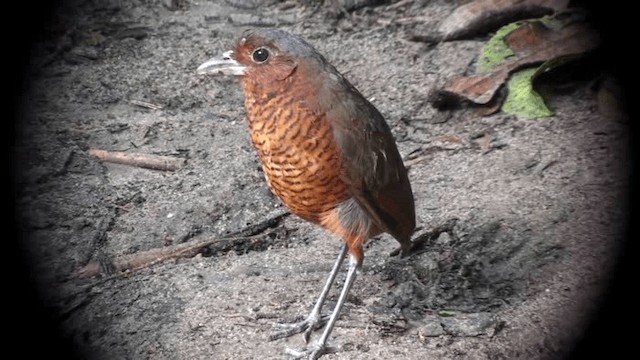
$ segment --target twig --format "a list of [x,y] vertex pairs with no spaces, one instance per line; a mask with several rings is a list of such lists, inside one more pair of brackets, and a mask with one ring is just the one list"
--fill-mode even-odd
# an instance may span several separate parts
[[[455,226],[460,219],[453,217],[444,222],[444,223],[437,226],[431,230],[423,233],[417,236],[412,242],[411,253],[414,253],[424,247],[425,243],[433,239],[436,239],[442,233],[448,233],[454,237],[453,231]],[[401,249],[399,248],[390,253],[390,256],[396,256],[400,253]]]
[[186,159],[172,157],[148,154],[134,153],[129,153],[96,149],[89,149],[88,153],[98,158],[103,161],[122,164],[144,168],[167,171],[174,171],[180,169],[184,164]]
[[454,228],[457,223],[459,219],[455,217],[447,219],[444,223],[437,226],[431,230],[421,234],[413,240],[412,245],[412,252],[417,250],[423,247],[425,243],[431,240],[436,239],[443,233],[447,233],[454,237]]
[[408,5],[409,5],[415,0],[401,0],[396,3],[386,6],[386,9],[391,10],[395,9]]
[[[250,239],[251,237],[208,239],[169,246],[161,248],[155,248],[147,251],[143,251],[129,255],[124,255],[114,258],[109,267],[112,268],[114,273],[119,273],[127,271],[133,271],[148,267],[155,264],[172,259],[193,257],[199,253],[205,248],[219,242],[242,242]],[[81,278],[93,277],[102,274],[102,269],[106,267],[98,261],[93,261],[88,264],[77,271],[76,277]]]
[[290,215],[291,212],[285,211],[255,224],[252,224],[238,231],[230,233],[226,236],[231,237],[249,237],[261,233],[267,229],[276,227],[284,218]]
[[[86,278],[100,275],[105,272],[103,269],[111,269],[111,273],[118,274],[127,271],[133,271],[142,269],[172,259],[192,257],[214,245],[219,244],[218,249],[210,249],[212,252],[221,251],[239,246],[246,242],[259,237],[264,230],[277,226],[284,218],[291,213],[285,212],[272,217],[256,224],[251,225],[235,233],[230,234],[230,236],[218,239],[208,239],[178,244],[161,248],[157,248],[128,255],[123,255],[111,260],[93,261],[88,264],[77,271],[76,278]],[[103,262],[109,262],[107,265]]]
[[559,161],[554,159],[547,162],[546,164],[542,165],[538,171],[538,175],[541,177],[543,177],[546,170],[553,165],[555,165]]
[[88,262],[95,253],[97,253],[104,243],[107,237],[107,233],[113,225],[115,221],[116,215],[114,209],[108,209],[108,213],[97,222],[95,227],[95,231],[91,237],[88,242],[91,251],[86,254],[86,256],[83,256],[82,263]]
[[403,160],[405,166],[409,171],[412,166],[425,160],[429,156],[434,153],[441,151],[448,151],[457,152],[463,148],[448,148],[443,146],[437,145],[432,146],[423,146],[413,151],[405,156]]
[[131,101],[130,99],[130,103],[138,106],[154,110],[159,110],[164,108],[164,106],[159,104],[156,104],[139,100],[132,99]]
[[68,167],[70,164],[72,160],[75,153],[76,149],[70,149],[65,156],[65,159],[61,167],[56,171],[55,171],[54,175],[61,175],[67,172]]

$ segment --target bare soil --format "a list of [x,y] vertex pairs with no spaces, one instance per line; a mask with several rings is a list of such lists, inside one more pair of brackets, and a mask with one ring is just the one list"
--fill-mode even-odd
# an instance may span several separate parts
[[[555,359],[566,355],[583,332],[606,286],[623,235],[628,186],[626,171],[628,124],[603,115],[590,81],[577,81],[548,98],[554,117],[531,120],[500,113],[483,118],[471,110],[437,111],[426,102],[430,90],[452,75],[468,71],[485,39],[455,41],[431,45],[407,41],[407,31],[420,32],[435,27],[456,5],[447,1],[413,1],[404,6],[365,7],[346,14],[308,2],[237,1],[77,1],[59,9],[46,38],[35,46],[28,75],[30,79],[15,149],[20,168],[16,203],[33,271],[48,308],[53,310],[64,338],[71,339],[86,359],[279,359],[285,347],[303,347],[302,335],[269,342],[273,322],[307,315],[339,250],[340,239],[294,216],[277,217],[287,211],[267,189],[245,126],[241,87],[233,78],[204,78],[194,75],[198,64],[223,52],[246,27],[279,26],[303,36],[331,61],[384,115],[410,168],[420,235],[444,223],[453,225],[410,257],[399,259],[388,255],[398,244],[387,234],[374,239],[365,248],[365,263],[329,342],[341,350],[325,359]],[[123,256],[205,239],[221,239],[206,251],[123,273],[104,271],[99,277],[77,278],[77,271],[92,261],[104,264]],[[160,171],[102,162],[86,152],[90,148],[173,156],[186,159],[186,165],[177,171]],[[272,218],[277,219],[242,241],[223,240],[227,236]],[[333,291],[325,312],[331,311],[337,295]],[[402,20],[420,16],[420,26]]]

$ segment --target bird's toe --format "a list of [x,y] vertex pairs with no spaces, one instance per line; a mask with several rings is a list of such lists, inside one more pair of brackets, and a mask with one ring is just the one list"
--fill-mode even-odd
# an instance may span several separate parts
[[270,336],[270,341],[288,337],[304,332],[304,340],[308,343],[311,333],[326,323],[328,316],[315,316],[310,315],[306,319],[292,323],[277,323],[272,326],[278,330],[280,330]]
[[324,345],[319,343],[315,343],[315,344],[308,348],[304,350],[294,349],[290,348],[286,348],[285,352],[293,359],[302,359],[317,360],[322,356],[326,354],[334,353],[339,352],[337,348]]

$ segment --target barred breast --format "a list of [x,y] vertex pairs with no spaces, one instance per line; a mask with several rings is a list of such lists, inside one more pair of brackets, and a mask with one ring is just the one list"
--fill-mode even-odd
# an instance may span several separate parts
[[252,143],[257,151],[268,184],[273,193],[295,214],[302,218],[319,224],[324,216],[348,198],[347,188],[340,177],[341,162],[339,153],[334,140],[329,122],[323,118],[324,114],[314,114],[301,102],[284,90],[277,93],[262,93],[255,96],[247,96],[245,102]]

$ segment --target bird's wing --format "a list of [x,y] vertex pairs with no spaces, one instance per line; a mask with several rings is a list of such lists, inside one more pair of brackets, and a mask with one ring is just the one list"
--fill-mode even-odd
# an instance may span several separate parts
[[368,213],[379,228],[389,233],[402,243],[409,240],[415,228],[415,212],[413,196],[407,173],[390,130],[379,111],[349,84],[341,92],[339,101],[333,103],[327,112],[327,116],[332,126],[334,138],[342,156],[343,168],[341,175],[351,194],[362,208]]

